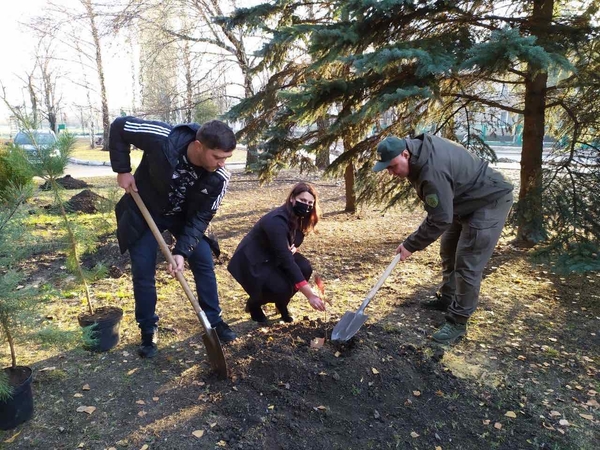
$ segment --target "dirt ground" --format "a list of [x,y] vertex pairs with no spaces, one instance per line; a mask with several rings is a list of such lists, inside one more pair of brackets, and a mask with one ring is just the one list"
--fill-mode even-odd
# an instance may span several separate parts
[[[34,368],[35,418],[15,430],[0,432],[0,448],[23,449],[398,449],[596,449],[600,440],[600,305],[597,289],[600,273],[563,277],[529,259],[529,251],[512,247],[510,229],[502,238],[486,271],[480,303],[465,340],[452,347],[434,345],[429,336],[444,321],[442,313],[421,310],[419,303],[434,296],[441,277],[437,244],[398,265],[367,309],[369,320],[350,343],[342,346],[327,339],[344,311],[355,311],[393,257],[396,245],[420,223],[424,211],[362,209],[355,215],[344,214],[344,186],[340,180],[324,180],[286,171],[274,183],[260,188],[253,176],[234,173],[228,194],[212,226],[223,250],[216,269],[224,317],[240,337],[224,348],[230,377],[219,381],[209,370],[197,320],[178,284],[161,269],[157,274],[160,323],[159,355],[152,360],[141,360],[136,353],[139,336],[135,322],[128,255],[120,255],[113,233],[100,237],[97,251],[82,258],[88,269],[102,262],[110,271],[91,286],[96,303],[124,308],[120,345],[109,352],[98,354],[85,351],[78,339],[50,344],[34,339],[19,348],[20,362]],[[332,304],[326,313],[315,312],[299,294],[290,303],[293,324],[278,323],[274,306],[265,308],[273,323],[268,327],[257,327],[244,311],[245,294],[225,269],[238,242],[260,216],[281,203],[295,182],[308,177],[318,187],[323,214],[318,233],[308,236],[299,250],[312,261],[315,271],[324,278],[326,295]],[[61,293],[40,302],[40,326],[50,325],[60,330],[76,332],[76,315],[85,308],[65,269],[65,253],[55,250],[36,254],[25,266],[31,283],[43,284],[45,291]],[[322,349],[310,346],[314,338],[326,338]],[[103,196],[101,181],[94,180],[94,190]],[[8,361],[4,348],[0,360]]]

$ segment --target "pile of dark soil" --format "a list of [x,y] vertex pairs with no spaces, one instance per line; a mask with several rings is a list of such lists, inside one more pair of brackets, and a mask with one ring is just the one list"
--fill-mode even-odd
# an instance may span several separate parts
[[[86,188],[91,186],[89,184],[81,180],[76,179],[69,175],[65,175],[65,176],[56,180],[59,185],[66,189],[81,189]],[[47,180],[43,185],[39,186],[41,190],[50,190],[51,188],[50,184]]]
[[524,410],[517,421],[505,418],[506,410],[522,410],[519,398],[488,392],[479,386],[458,379],[440,363],[445,351],[436,347],[417,347],[407,343],[399,334],[388,332],[380,326],[365,326],[350,344],[341,346],[328,341],[321,349],[312,348],[311,341],[316,337],[322,337],[326,326],[331,330],[331,323],[303,320],[296,324],[260,329],[229,347],[227,356],[233,381],[232,392],[217,381],[214,394],[207,394],[208,400],[215,403],[211,413],[218,417],[220,438],[232,448],[245,449],[266,448],[289,449],[446,448],[477,448],[494,442],[501,448],[526,448],[534,430],[540,429],[536,415]]
[[70,199],[65,205],[68,211],[73,212],[81,212],[91,214],[95,213],[99,211],[98,205],[107,199],[95,193],[88,189],[86,189],[81,192]]

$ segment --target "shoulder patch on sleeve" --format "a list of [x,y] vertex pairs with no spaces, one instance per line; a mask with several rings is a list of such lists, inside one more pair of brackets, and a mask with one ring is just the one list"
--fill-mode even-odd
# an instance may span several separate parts
[[433,193],[435,194],[430,194],[425,197],[425,200],[426,204],[432,208],[434,208],[438,206],[439,204],[439,199],[437,195],[438,194]]

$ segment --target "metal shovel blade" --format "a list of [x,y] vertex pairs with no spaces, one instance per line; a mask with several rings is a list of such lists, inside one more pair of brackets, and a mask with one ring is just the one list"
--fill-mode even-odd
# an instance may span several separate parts
[[227,378],[227,366],[222,348],[217,333],[213,328],[208,328],[202,337],[212,369],[219,378],[223,379]]
[[350,312],[348,310],[342,317],[338,324],[334,328],[332,332],[331,339],[335,341],[339,341],[346,342],[352,338],[366,321],[368,316],[363,314]]
[[355,314],[349,311],[344,314],[339,322],[333,329],[331,339],[335,341],[347,341],[352,338],[366,321],[368,317],[363,312],[398,262],[400,261],[401,255],[397,254],[393,259],[375,285],[368,294]]

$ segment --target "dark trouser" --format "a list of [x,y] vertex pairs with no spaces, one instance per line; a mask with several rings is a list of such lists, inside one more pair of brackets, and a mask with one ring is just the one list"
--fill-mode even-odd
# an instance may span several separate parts
[[[157,298],[155,282],[156,264],[156,257],[158,244],[149,228],[137,242],[129,248],[131,258],[133,285],[135,301],[135,316],[142,333],[154,333],[158,319],[155,311]],[[222,321],[212,255],[208,242],[201,238],[198,244],[188,260],[190,268],[194,277],[199,303],[212,326]],[[177,219],[172,217],[164,217],[154,218],[160,231],[177,229]]]
[[[268,280],[265,285],[260,299],[251,298],[249,303],[263,305],[269,303],[275,303],[278,309],[283,315],[287,314],[287,307],[292,297],[297,291],[295,286],[281,270],[277,268],[274,273],[271,273]],[[312,267],[308,259],[298,252],[294,253],[294,259],[304,276],[305,280],[309,280],[312,274]]]
[[441,298],[451,303],[448,309],[449,318],[461,323],[465,323],[477,307],[483,271],[489,260],[500,236],[508,214],[513,202],[513,195],[511,193],[465,217],[455,216],[451,226],[441,237],[440,255],[442,260],[443,278],[443,284],[440,290]]

